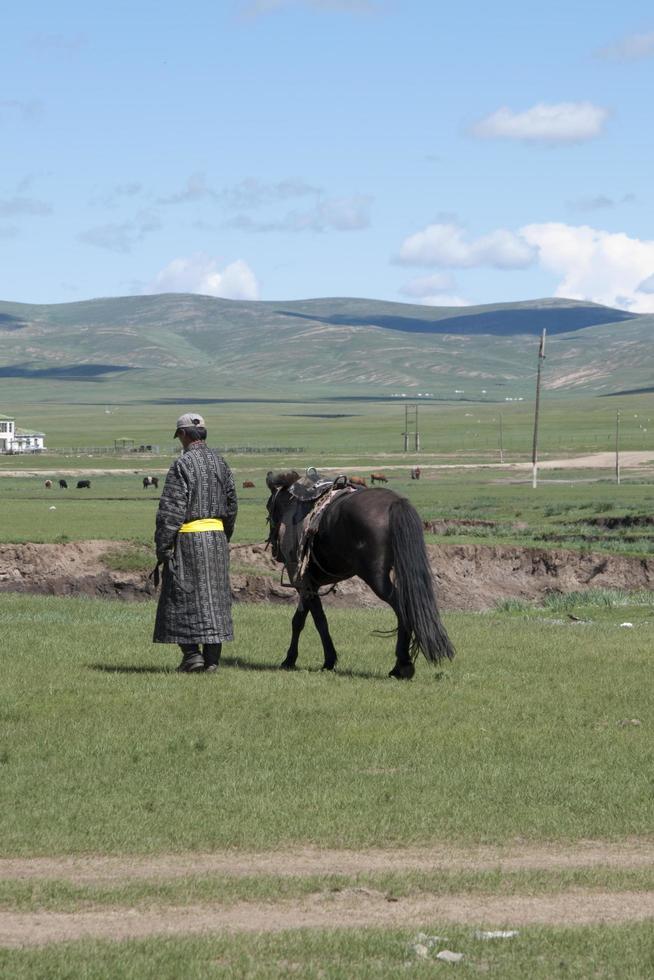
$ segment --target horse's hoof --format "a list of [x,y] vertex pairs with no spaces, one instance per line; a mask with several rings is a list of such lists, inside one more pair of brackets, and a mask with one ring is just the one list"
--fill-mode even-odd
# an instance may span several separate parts
[[287,661],[285,661],[280,664],[279,669],[286,671],[292,671],[296,669],[295,664]]
[[333,664],[323,664],[321,671],[324,671],[333,672],[335,668],[336,664],[335,663]]
[[390,671],[388,676],[400,680],[409,680],[414,676],[415,668],[411,665],[397,666],[397,665]]

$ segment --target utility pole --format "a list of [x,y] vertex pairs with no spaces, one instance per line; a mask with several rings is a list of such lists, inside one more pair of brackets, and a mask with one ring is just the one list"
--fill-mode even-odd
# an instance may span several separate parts
[[544,327],[541,337],[538,356],[538,363],[536,387],[536,393],[533,440],[532,455],[532,487],[537,488],[538,454],[538,434],[541,380],[541,374],[542,362],[545,357],[545,348],[546,330]]
[[408,404],[405,404],[405,425],[403,434],[404,444],[404,452],[409,452],[409,442],[410,436],[413,436],[413,447],[415,452],[419,452],[420,446],[420,441],[418,419],[418,405],[409,406]]
[[500,461],[501,465],[504,461],[503,448],[503,428],[502,415],[500,411],[499,416],[499,441]]
[[615,469],[616,483],[620,485],[620,470],[619,447],[620,425],[620,413],[619,409],[616,413],[615,445]]

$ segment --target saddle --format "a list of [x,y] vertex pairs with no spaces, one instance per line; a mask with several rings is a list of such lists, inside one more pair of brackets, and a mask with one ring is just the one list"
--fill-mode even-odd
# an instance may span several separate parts
[[284,563],[290,579],[289,586],[301,590],[311,554],[311,546],[323,515],[328,506],[338,497],[345,493],[361,489],[350,484],[345,474],[339,475],[333,480],[320,477],[315,468],[309,468],[304,476],[295,480],[288,488],[293,504],[280,525],[277,541],[273,542],[273,557]]
[[305,476],[300,478],[290,486],[289,491],[293,498],[302,502],[315,502],[331,490],[344,488],[347,484],[347,476],[341,474],[333,480],[328,478],[321,477],[314,468],[310,467],[306,472]]

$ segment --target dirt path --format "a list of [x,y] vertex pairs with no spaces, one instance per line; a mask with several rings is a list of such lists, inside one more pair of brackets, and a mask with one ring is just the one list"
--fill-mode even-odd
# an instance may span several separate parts
[[[438,922],[513,928],[530,924],[567,925],[631,922],[654,918],[654,892],[616,891],[577,888],[551,894],[502,896],[461,894],[408,896],[398,899],[366,887],[349,887],[338,891],[326,890],[295,900],[174,907],[98,908],[74,912],[0,912],[0,947],[25,947],[87,938],[121,940],[160,935],[211,933],[268,932],[305,928],[422,927]],[[654,866],[654,840],[629,840],[621,843],[583,842],[570,846],[554,845],[502,848],[480,847],[468,849],[442,847],[396,851],[374,850],[359,852],[306,848],[292,851],[260,853],[221,853],[124,858],[104,857],[12,858],[0,859],[0,877],[6,880],[60,879],[80,884],[104,884],[132,879],[167,879],[191,875],[222,874],[236,877],[258,875],[308,876],[421,870],[426,871],[554,869],[605,867],[628,869]]]
[[311,848],[254,853],[225,851],[216,853],[122,857],[101,856],[13,858],[0,858],[0,879],[59,879],[78,884],[107,883],[119,880],[176,878],[193,875],[217,874],[236,877],[267,875],[290,877],[412,871],[483,871],[499,869],[505,871],[587,868],[599,866],[629,869],[654,866],[654,840],[633,839],[618,843],[590,841],[564,845],[515,846],[504,848],[484,847],[458,848],[449,846],[395,850],[373,849],[362,852]]
[[72,913],[46,912],[0,912],[0,947],[24,947],[89,938],[123,940],[159,935],[211,933],[273,932],[311,928],[410,927],[416,929],[438,922],[513,928],[533,924],[570,926],[641,921],[654,918],[654,893],[628,892],[613,893],[578,889],[545,896],[517,896],[501,897],[458,894],[390,899],[381,892],[356,888],[337,892],[321,893],[298,901],[270,902],[243,902],[228,906],[214,905],[151,908],[94,910]]
[[[0,477],[18,478],[23,477],[87,477],[111,475],[139,475],[145,473],[152,475],[165,475],[168,466],[157,468],[144,467],[140,469],[128,468],[92,468],[86,467],[62,468],[54,465],[37,469],[21,470],[0,470]],[[545,470],[558,469],[612,469],[615,464],[615,452],[599,452],[582,456],[556,459],[544,459],[539,462],[539,469]],[[421,470],[464,469],[530,470],[532,466],[530,461],[510,462],[495,462],[463,463],[455,461],[429,463],[429,453],[419,459]],[[621,452],[620,457],[621,469],[631,469],[654,463],[654,450]],[[365,471],[371,464],[346,465],[340,468],[323,467],[324,473],[357,472]],[[413,462],[409,461],[400,463],[383,463],[380,468],[392,471],[408,471]]]

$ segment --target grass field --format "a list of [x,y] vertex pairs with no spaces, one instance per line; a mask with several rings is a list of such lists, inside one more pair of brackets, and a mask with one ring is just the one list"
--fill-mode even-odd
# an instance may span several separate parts
[[[642,978],[654,974],[651,921],[640,922],[654,893],[653,863],[583,865],[506,868],[500,861],[464,871],[445,861],[440,870],[397,868],[294,874],[287,869],[240,875],[182,869],[201,854],[258,854],[282,861],[312,847],[320,855],[336,847],[363,858],[378,847],[394,857],[416,847],[473,856],[481,845],[509,854],[531,847],[546,855],[558,849],[652,847],[652,722],[650,683],[654,614],[651,595],[595,594],[558,598],[535,610],[515,601],[494,612],[445,616],[459,656],[439,672],[420,662],[413,683],[400,685],[385,676],[393,663],[392,638],[373,635],[394,625],[390,611],[330,611],[330,623],[340,658],[338,674],[323,675],[317,634],[306,627],[296,675],[276,671],[288,644],[291,610],[269,605],[235,607],[236,641],[226,648],[224,665],[215,677],[176,675],[177,649],[150,644],[154,605],[0,594],[4,665],[0,704],[0,860],[109,855],[123,861],[180,859],[182,870],[172,875],[76,881],[66,872],[0,877],[0,976],[13,978],[344,977],[425,976],[454,968],[461,976]],[[238,482],[254,480],[254,490],[241,490],[236,544],[265,539],[265,471],[288,463],[361,472],[387,468],[391,487],[410,497],[424,519],[451,522],[430,540],[616,551],[652,555],[652,475],[631,470],[617,487],[609,470],[543,473],[535,492],[526,477],[495,468],[463,469],[464,463],[498,463],[500,407],[505,458],[529,459],[532,406],[444,403],[420,406],[423,454],[401,453],[404,405],[384,402],[276,402],[220,405],[198,400],[216,444],[236,447],[303,447],[303,453],[233,452],[229,457]],[[142,488],[142,472],[165,472],[173,455],[0,457],[0,472],[36,470],[40,475],[1,478],[2,542],[51,542],[103,538],[126,541],[125,567],[149,567],[157,494]],[[23,400],[19,425],[45,429],[52,447],[110,445],[119,435],[172,450],[170,420],[191,403],[159,404],[145,392],[138,404],[102,404],[97,385],[80,407],[82,385],[52,386],[48,406]],[[623,449],[649,449],[651,398],[545,401],[541,442],[542,458],[612,449],[619,406]],[[109,942],[65,930],[97,913],[127,925],[150,914],[184,935]],[[280,934],[263,927],[248,934],[191,935],[193,908],[228,915],[278,912]],[[57,914],[66,921],[42,949],[2,949],[14,915],[44,926]],[[44,489],[45,474],[92,469],[110,471],[92,476],[91,491]],[[475,937],[477,925],[516,925],[518,937],[488,943]],[[416,909],[403,924],[374,925],[379,909]],[[418,932],[447,938],[421,959],[413,949]],[[433,958],[443,947],[465,954],[454,967]],[[449,902],[469,903],[468,917],[448,917]],[[539,918],[539,902],[562,909],[558,918]],[[423,463],[421,481],[409,480],[409,466]],[[604,519],[622,517],[632,526],[608,528]],[[355,920],[361,906],[370,906],[370,920]]]
[[[44,382],[18,388],[10,381],[4,382],[0,414],[15,414],[18,426],[45,432],[49,448],[114,446],[116,438],[133,438],[136,445],[158,445],[163,453],[172,449],[175,418],[193,406],[206,418],[211,444],[223,447],[298,447],[323,462],[330,455],[361,457],[403,452],[406,403],[381,390],[378,398],[314,398],[309,391],[262,393],[260,401],[231,399],[229,393],[200,389],[178,398],[161,399],[161,389],[133,389],[114,401],[110,383],[100,389],[73,383],[50,387]],[[530,458],[533,432],[533,403],[529,401],[488,401],[478,393],[472,400],[430,401],[414,399],[412,405],[418,405],[421,454],[457,454],[458,461],[499,460],[501,447],[507,459]],[[542,399],[539,442],[541,457],[615,449],[616,410],[621,410],[620,443],[622,450],[648,449],[652,446],[654,411],[652,394],[599,398],[564,398],[546,392]],[[43,465],[38,458],[21,459],[15,456],[0,459],[2,467]],[[68,465],[83,465],[85,457],[72,454],[66,458]],[[136,468],[144,464],[148,454],[131,453]]]
[[263,606],[236,608],[237,641],[228,648],[226,667],[217,678],[174,675],[175,647],[151,646],[152,605],[37,598],[5,595],[1,600],[6,661],[2,697],[2,852],[8,854],[157,852],[232,847],[265,849],[305,842],[326,846],[362,847],[440,841],[568,840],[648,834],[651,830],[652,704],[648,682],[654,630],[651,607],[592,608],[589,625],[554,618],[549,610],[530,614],[457,614],[446,619],[460,656],[439,673],[420,663],[415,682],[404,686],[385,679],[393,661],[391,640],[371,633],[392,626],[390,613],[332,611],[330,619],[341,660],[337,676],[321,674],[318,636],[307,630],[298,662],[306,668],[291,676],[277,672],[289,635],[289,609]]
[[[650,555],[654,552],[654,523],[649,523],[654,509],[654,482],[628,478],[619,486],[608,480],[590,483],[544,482],[535,492],[527,482],[512,483],[503,470],[424,469],[420,481],[411,481],[407,464],[400,469],[388,469],[389,486],[412,500],[424,521],[450,521],[428,540],[580,549]],[[130,541],[150,548],[159,492],[142,488],[142,476],[133,473],[92,476],[90,490],[75,490],[75,478],[69,478],[69,490],[45,489],[41,476],[0,478],[0,497],[4,519],[2,542],[60,542],[97,538]],[[237,456],[232,459],[239,495],[239,512],[234,543],[263,542],[267,535],[265,469],[250,457]],[[606,529],[601,518],[627,518],[634,526]],[[255,489],[241,489],[243,480],[255,481]],[[144,568],[152,562],[150,552],[140,559]],[[307,462],[306,458],[292,460],[301,471]],[[370,472],[363,461],[358,472]]]
[[[389,980],[406,974],[423,979],[454,968],[436,960],[433,953],[428,960],[420,960],[412,952],[416,930],[358,930],[298,931],[277,935],[198,938],[173,938],[116,944],[87,941],[44,950],[0,951],[0,971],[16,980],[82,978],[89,980],[112,977],[121,980],[204,980],[208,978],[251,978],[255,980],[293,976],[339,980],[376,978]],[[475,930],[448,926],[444,931],[447,941],[441,947],[464,952],[464,959],[454,965],[456,976],[468,978],[486,975],[504,980],[551,980],[556,977],[577,978],[600,977],[604,980],[644,980],[654,970],[654,957],[650,923],[625,926],[601,926],[572,929],[530,927],[510,941],[487,942],[476,938]]]
[[[213,852],[293,855],[304,847],[342,848],[356,856],[381,847],[400,857],[410,848],[437,846],[473,856],[482,843],[505,849],[576,847],[581,841],[620,842],[651,840],[652,701],[649,688],[654,621],[653,604],[574,606],[584,623],[544,610],[449,615],[446,622],[459,651],[457,659],[439,672],[421,662],[411,685],[388,680],[393,641],[372,634],[391,625],[390,612],[332,611],[330,619],[341,658],[337,675],[323,675],[317,636],[307,629],[296,675],[277,672],[288,639],[289,609],[266,606],[235,607],[236,641],[226,648],[225,664],[215,676],[179,676],[175,648],[150,644],[153,604],[4,595],[0,597],[5,657],[0,709],[0,856],[32,860],[35,856],[140,855],[187,858],[190,870],[166,877],[153,870],[138,880],[114,874],[75,884],[66,872],[4,878],[0,885],[0,932],[11,916],[30,916],[42,927],[59,914],[67,924],[104,914],[129,924],[142,915],[193,923],[193,910],[221,909],[220,915],[274,914],[316,908],[321,926],[283,932],[129,940],[119,943],[86,939],[34,949],[0,949],[0,975],[10,977],[394,977],[407,969],[417,977],[452,968],[433,959],[441,948],[465,954],[455,968],[462,976],[645,978],[654,966],[651,923],[569,926],[523,923],[524,909],[561,902],[568,908],[610,900],[621,910],[654,891],[652,863],[502,869],[500,859],[466,871],[386,870],[295,874],[289,870],[231,876],[192,867],[194,855]],[[341,901],[417,908],[410,925],[392,928],[339,926]],[[512,940],[482,941],[475,933],[499,901],[500,923],[520,930]],[[472,903],[466,924],[418,910],[453,901]],[[419,932],[441,937],[422,959],[414,950]]]

